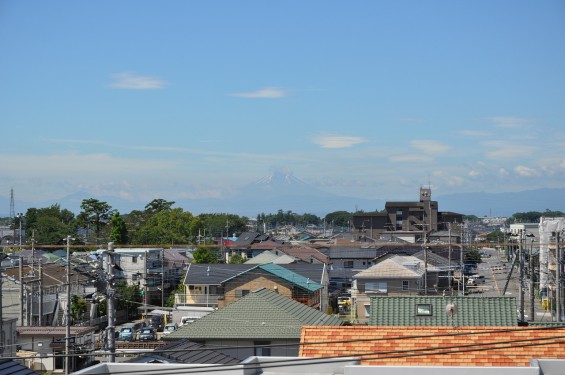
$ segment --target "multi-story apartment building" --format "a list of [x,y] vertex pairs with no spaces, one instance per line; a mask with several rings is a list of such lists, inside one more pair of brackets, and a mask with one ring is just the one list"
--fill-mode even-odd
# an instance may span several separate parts
[[424,237],[434,232],[453,230],[454,241],[456,241],[458,230],[458,226],[449,224],[456,223],[462,223],[463,219],[463,215],[451,212],[440,212],[438,209],[438,202],[431,199],[431,188],[423,186],[420,190],[420,196],[418,201],[406,202],[386,202],[384,211],[378,212],[357,213],[353,215],[353,225],[358,240],[377,239],[384,233],[388,236],[394,234],[394,237],[400,238],[409,242],[422,242]]

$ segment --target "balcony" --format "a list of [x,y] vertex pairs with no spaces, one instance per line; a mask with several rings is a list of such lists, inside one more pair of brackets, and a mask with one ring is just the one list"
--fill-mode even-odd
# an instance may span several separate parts
[[225,297],[223,295],[213,294],[188,294],[188,295],[176,293],[175,296],[175,305],[178,306],[206,306],[206,307],[210,306],[217,305],[219,300],[221,300]]

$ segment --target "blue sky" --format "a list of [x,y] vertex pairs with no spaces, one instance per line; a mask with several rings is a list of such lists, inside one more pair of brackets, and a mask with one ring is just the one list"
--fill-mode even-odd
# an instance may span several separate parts
[[501,192],[565,186],[565,1],[550,1],[204,1],[35,1],[5,0],[0,3],[0,117],[2,132],[0,196],[8,197],[12,187],[17,199],[36,202],[63,197],[78,191],[97,196],[113,196],[147,203],[155,198],[170,199],[223,197],[281,167],[291,171],[295,176],[316,187],[339,195],[390,200],[416,198],[418,188],[431,182],[435,195],[459,192]]

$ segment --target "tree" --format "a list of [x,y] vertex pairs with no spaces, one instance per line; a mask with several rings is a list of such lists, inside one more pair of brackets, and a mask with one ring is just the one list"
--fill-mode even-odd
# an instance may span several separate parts
[[231,264],[241,264],[245,263],[246,259],[244,258],[239,254],[235,254],[231,256],[230,255],[228,263]]
[[26,213],[24,221],[26,230],[26,238],[34,237],[36,243],[43,244],[58,244],[62,243],[62,239],[66,237],[68,234],[76,232],[76,226],[74,220],[74,214],[70,211],[66,209],[62,209],[56,204],[46,208],[29,208]]
[[110,240],[118,244],[128,244],[128,233],[125,221],[123,219],[117,210],[111,218],[111,225]]
[[82,210],[78,218],[81,223],[87,226],[94,225],[95,234],[97,240],[100,236],[101,228],[107,224],[114,213],[115,212],[109,204],[105,202],[102,202],[93,198],[88,199],[84,199],[82,202],[81,207]]
[[120,281],[115,287],[116,292],[117,308],[116,310],[124,310],[127,312],[128,318],[140,316],[137,308],[141,303],[141,296],[140,289],[138,285],[134,285],[128,286],[125,281]]
[[327,223],[331,223],[334,227],[349,227],[352,218],[352,214],[346,211],[337,211],[329,213],[325,216],[325,220]]
[[86,314],[87,306],[86,301],[79,296],[77,295],[72,295],[71,300],[71,314],[74,322],[81,321],[84,317],[85,312]]
[[200,247],[192,253],[193,258],[193,262],[191,263],[200,264],[206,264],[217,263],[218,261],[218,256],[217,251],[213,251],[209,248],[206,248]]
[[176,204],[175,203],[174,201],[167,201],[164,199],[155,199],[149,203],[145,206],[145,212],[151,214],[155,214],[161,211],[166,210],[170,210],[172,205]]

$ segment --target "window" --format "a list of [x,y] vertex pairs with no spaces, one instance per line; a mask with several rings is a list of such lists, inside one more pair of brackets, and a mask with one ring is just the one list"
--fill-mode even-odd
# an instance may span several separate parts
[[403,280],[402,283],[402,290],[405,291],[409,290],[409,280]]
[[368,293],[388,293],[387,282],[366,282],[365,285],[365,292]]
[[370,309],[370,304],[365,304],[364,307],[365,311],[365,315],[366,317],[370,317],[370,313],[371,307]]
[[235,291],[235,296],[238,297],[242,297],[247,295],[251,291],[242,289],[238,289],[236,290]]
[[346,268],[353,268],[354,266],[354,261],[344,261],[344,263],[343,267]]
[[257,356],[270,356],[271,354],[271,348],[269,347],[263,347],[271,344],[269,341],[255,341],[254,344],[254,355]]
[[432,305],[430,304],[417,304],[416,309],[416,315],[419,316],[431,316],[433,315],[432,310]]
[[137,263],[137,256],[133,256],[132,259],[132,263]]

